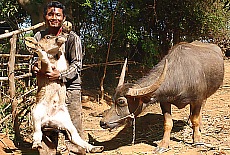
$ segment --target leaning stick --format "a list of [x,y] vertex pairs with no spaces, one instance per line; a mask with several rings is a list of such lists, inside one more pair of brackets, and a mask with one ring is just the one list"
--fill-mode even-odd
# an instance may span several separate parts
[[0,35],[0,39],[3,39],[11,36],[14,35],[20,34],[20,33],[28,31],[33,30],[45,25],[45,22],[41,22],[43,23],[39,23],[33,26],[26,28],[24,28],[10,32],[6,33]]

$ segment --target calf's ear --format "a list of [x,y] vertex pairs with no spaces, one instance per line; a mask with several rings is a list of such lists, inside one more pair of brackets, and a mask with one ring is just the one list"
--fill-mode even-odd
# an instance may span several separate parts
[[35,49],[37,44],[37,42],[35,38],[33,37],[25,37],[25,43],[27,47]]

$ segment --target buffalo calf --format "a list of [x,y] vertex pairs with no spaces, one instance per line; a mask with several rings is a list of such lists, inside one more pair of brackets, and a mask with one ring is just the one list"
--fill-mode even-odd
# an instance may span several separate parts
[[68,69],[68,64],[65,58],[64,53],[65,52],[64,48],[64,44],[67,39],[63,36],[55,36],[47,35],[38,42],[34,38],[30,37],[26,38],[26,45],[34,50],[38,55],[41,61],[40,68],[41,72],[37,76],[38,90],[36,98],[36,104],[32,110],[33,123],[34,127],[33,142],[33,148],[40,148],[42,147],[41,143],[42,139],[42,128],[47,127],[53,127],[51,128],[66,130],[72,143],[73,143],[82,147],[88,152],[101,152],[104,148],[101,146],[94,146],[82,140],[72,122],[65,103],[66,93],[66,89],[65,84],[58,80],[50,81],[45,75],[46,72],[51,72],[54,67],[60,71]]

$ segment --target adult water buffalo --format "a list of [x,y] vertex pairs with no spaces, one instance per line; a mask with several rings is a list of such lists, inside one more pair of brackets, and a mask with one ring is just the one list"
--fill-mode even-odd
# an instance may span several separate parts
[[132,114],[136,116],[141,113],[144,107],[150,103],[159,102],[164,118],[164,133],[163,138],[159,145],[154,152],[163,152],[168,149],[170,140],[170,135],[173,125],[171,113],[171,103],[180,109],[185,107],[186,105],[190,104],[190,119],[192,123],[193,131],[193,141],[196,145],[201,142],[201,108],[208,97],[215,93],[222,83],[224,76],[224,65],[223,56],[221,50],[217,45],[195,41],[191,43],[182,43],[175,45],[163,59],[152,69],[148,75],[140,79],[134,84],[124,84],[125,64],[114,96],[114,103],[111,108],[107,112],[104,117],[100,122],[100,126],[103,128],[109,128],[111,129],[121,125],[127,122],[127,118]]

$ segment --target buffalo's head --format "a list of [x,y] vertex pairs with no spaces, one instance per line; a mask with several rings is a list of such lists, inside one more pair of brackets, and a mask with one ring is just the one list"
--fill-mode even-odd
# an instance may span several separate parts
[[143,109],[146,105],[147,103],[154,102],[154,98],[151,98],[153,93],[158,89],[164,80],[165,78],[167,67],[167,59],[166,59],[163,71],[156,82],[153,84],[146,87],[141,88],[141,87],[135,84],[130,84],[128,83],[124,84],[124,80],[127,61],[127,58],[124,64],[117,88],[115,94],[113,98],[114,103],[109,110],[106,111],[104,115],[102,120],[100,122],[100,126],[105,129],[106,128],[112,129],[120,126],[127,123],[132,118],[137,115],[140,114]]

